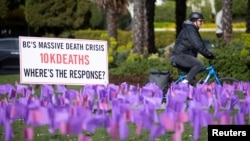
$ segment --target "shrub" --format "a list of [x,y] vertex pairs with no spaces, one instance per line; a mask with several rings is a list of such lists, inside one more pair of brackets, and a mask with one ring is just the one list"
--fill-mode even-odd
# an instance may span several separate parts
[[152,59],[142,58],[138,58],[134,60],[126,60],[125,62],[121,63],[119,67],[115,68],[111,68],[109,71],[110,74],[115,75],[132,75],[143,74],[148,75],[151,68],[153,68],[161,70],[170,70],[170,64],[169,60],[162,59],[156,58]]
[[243,45],[245,45],[241,52],[241,56],[245,58],[246,58],[246,64],[249,69],[250,69],[250,34],[242,34],[242,40],[243,40],[245,44]]
[[[155,18],[154,16],[155,22],[175,22],[175,2],[173,1],[168,1],[164,4],[159,6],[156,6],[155,11]],[[167,16],[170,15],[172,16]]]
[[[232,77],[241,81],[249,81],[250,72],[250,68],[249,70],[246,65],[246,61],[245,57],[241,56],[241,52],[242,50],[245,46],[243,41],[238,39],[231,41],[229,44],[224,47],[221,47],[213,51],[216,57],[217,58],[211,61],[212,63],[215,67],[220,77]],[[208,61],[207,59],[203,61],[208,65]]]
[[104,14],[101,10],[101,9],[96,6],[96,4],[92,3],[90,3],[90,14],[91,12],[90,20],[89,20],[91,28],[94,29],[99,29],[97,28],[101,29],[104,28],[104,23],[105,21]]
[[[249,81],[250,71],[246,64],[246,59],[245,57],[241,55],[242,49],[245,48],[245,44],[242,40],[238,39],[235,39],[226,46],[222,47],[212,50],[216,57],[216,59],[212,60],[211,61],[211,62],[215,67],[217,71],[219,76],[224,77],[232,77],[240,81]],[[178,73],[177,69],[173,67],[170,63],[170,60],[165,58],[160,57],[158,54],[152,54],[147,58],[141,58],[137,56],[136,59],[129,59],[124,62],[122,62],[119,66],[115,68],[111,68],[109,71],[110,74],[115,75],[132,75],[136,77],[136,75],[142,74],[149,75],[149,71],[152,67],[153,68],[160,70],[168,70],[170,73],[170,77],[174,79],[174,80],[178,78]],[[199,55],[199,58],[203,60],[205,66],[209,66],[209,61],[203,57]],[[196,76],[197,81],[198,80],[206,75],[206,73],[201,73]]]
[[[173,31],[156,31],[155,34],[155,45],[157,49],[166,47],[167,46],[171,44],[175,41],[176,33]],[[72,33],[75,38],[82,39],[91,39],[95,40],[104,39],[100,36],[108,33],[104,30],[92,30],[88,29],[90,30],[81,30],[73,31]],[[118,46],[127,46],[128,44],[132,44],[133,40],[132,39],[132,35],[131,31],[126,31],[120,30],[118,31],[118,35],[117,42]],[[201,32],[202,37],[205,39],[215,40],[217,38],[214,31],[210,32]],[[232,36],[234,37],[232,38],[240,38],[242,32],[238,32],[234,31]]]

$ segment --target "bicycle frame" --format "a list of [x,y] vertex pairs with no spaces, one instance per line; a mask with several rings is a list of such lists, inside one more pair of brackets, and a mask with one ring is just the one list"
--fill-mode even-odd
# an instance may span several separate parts
[[[204,72],[208,72],[207,75],[204,80],[204,83],[207,83],[210,78],[213,77],[214,77],[216,83],[220,85],[222,85],[218,75],[217,74],[217,73],[213,65],[209,65],[209,66],[201,70],[199,73]],[[179,74],[179,76],[177,80],[174,82],[177,83],[181,82],[188,76],[186,75],[185,75]]]

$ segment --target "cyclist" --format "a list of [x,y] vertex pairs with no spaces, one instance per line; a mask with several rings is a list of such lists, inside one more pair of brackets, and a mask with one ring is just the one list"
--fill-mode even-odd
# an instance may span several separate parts
[[214,55],[207,49],[199,33],[199,30],[203,23],[203,19],[204,19],[202,14],[198,12],[191,12],[188,20],[184,21],[181,32],[179,34],[175,42],[175,43],[172,54],[170,58],[171,62],[173,66],[177,67],[181,74],[187,74],[187,75],[186,79],[181,82],[186,83],[188,83],[192,85],[194,84],[195,77],[196,75],[204,66],[203,62],[201,60],[197,59],[197,54],[199,53],[205,57],[209,59],[213,59]]

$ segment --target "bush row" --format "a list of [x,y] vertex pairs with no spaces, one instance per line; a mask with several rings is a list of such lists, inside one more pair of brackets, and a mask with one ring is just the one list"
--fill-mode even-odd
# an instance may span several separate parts
[[[221,46],[211,51],[215,54],[216,58],[216,59],[213,60],[209,62],[209,61],[200,55],[199,56],[204,62],[205,66],[208,66],[209,64],[210,63],[215,66],[219,76],[222,77],[231,77],[236,79],[240,81],[250,81],[250,64],[248,59],[246,59],[246,54],[249,58],[250,51],[246,45],[242,37],[234,40],[226,46],[223,47]],[[152,54],[147,58],[143,58],[132,60],[127,60],[123,62],[118,66],[120,67],[112,68],[110,70],[110,74],[113,75],[134,75],[134,77],[137,73],[139,75],[143,74],[147,76],[149,75],[149,73],[150,69],[154,68],[163,71],[169,71],[170,73],[171,78],[175,80],[178,76],[178,72],[177,69],[172,66],[170,62],[169,58],[165,58],[156,54]],[[197,80],[198,80],[205,77],[206,73],[201,73],[196,76]],[[247,48],[249,52],[247,53],[243,53],[247,50],[245,49]]]
[[[167,31],[155,31],[155,44],[156,48],[163,48],[173,43],[175,40],[176,35],[175,31],[169,31],[165,30]],[[91,39],[95,40],[103,39],[103,37],[102,36],[107,33],[105,30],[94,30],[88,29],[90,30],[78,30],[73,32],[74,37],[80,39]],[[133,41],[132,36],[132,32],[130,31],[119,30],[118,33],[118,37],[117,42],[118,46],[120,46],[127,45],[128,43]],[[216,39],[215,31],[210,31],[206,32],[200,32],[202,37],[202,38],[211,40],[215,42],[216,42],[217,38]],[[235,31],[232,36],[234,37],[232,38],[238,38],[241,36],[242,32],[239,32]],[[65,37],[67,37],[66,35]]]
[[[174,42],[175,38],[175,32],[171,31],[158,31],[160,32],[155,32],[155,44],[157,48],[160,48],[165,47],[170,44]],[[73,32],[75,38],[82,39],[91,39],[95,40],[103,39],[103,37],[102,36],[107,33],[105,30],[78,30]],[[132,35],[131,31],[118,30],[118,38],[117,40],[118,46],[126,45],[129,42],[133,42]]]

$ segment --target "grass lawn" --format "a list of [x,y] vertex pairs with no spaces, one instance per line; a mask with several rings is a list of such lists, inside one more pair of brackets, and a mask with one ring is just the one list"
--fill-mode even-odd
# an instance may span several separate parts
[[[39,127],[34,127],[34,141],[47,141],[45,140],[52,141],[77,141],[77,136],[67,136],[63,135],[58,131],[57,131],[53,134],[49,134],[48,127],[46,126],[37,126]],[[145,130],[144,129],[142,133],[140,136],[136,135],[136,127],[133,123],[128,123],[129,129],[129,136],[126,141],[148,141],[149,139],[149,131]],[[13,137],[12,141],[25,141],[23,138],[23,128],[28,125],[25,125],[22,120],[16,120],[12,125],[13,130],[14,134],[14,139]],[[105,128],[98,128],[93,134],[82,132],[89,136],[94,140],[92,141],[110,141],[111,139]],[[19,75],[0,75],[0,84],[4,84],[9,83],[14,85],[16,81],[19,82],[20,80]],[[193,139],[192,134],[193,136],[193,130],[189,123],[185,123],[184,129],[185,128],[184,132],[182,135],[182,141],[192,141]],[[172,141],[172,136],[171,138],[172,133],[167,132],[166,134],[158,137],[155,141]],[[199,141],[207,141],[207,129],[206,127],[201,130],[200,138]],[[0,128],[0,140],[4,140],[4,136],[5,134],[3,125],[1,125]],[[70,88],[74,89],[78,89],[81,87],[77,86],[69,86]],[[159,115],[164,110],[158,110]],[[37,95],[40,92],[36,92]],[[236,109],[235,112],[237,111]]]
[[[51,135],[48,131],[48,127],[46,126],[40,126],[34,128],[34,141],[77,141],[77,136],[69,136],[61,135],[59,131],[58,131]],[[126,141],[148,141],[149,137],[149,131],[143,130],[142,134],[139,136],[135,134],[136,125],[132,124],[128,124],[129,126],[129,136]],[[22,131],[25,126],[25,124],[21,121],[23,120],[17,120],[16,122],[12,124],[13,131],[14,133],[14,137],[11,141],[24,141]],[[90,136],[93,140],[94,141],[110,141],[111,139],[108,134],[105,128],[99,128],[93,133],[95,134],[91,134],[85,133],[85,134]],[[193,129],[192,128],[187,122],[185,125],[185,131],[182,136],[182,141],[193,141],[192,134]],[[155,141],[171,141],[172,139],[171,134],[173,133],[168,133],[166,134],[158,137]],[[207,129],[203,128],[201,133],[200,140],[201,141],[207,141]],[[4,140],[4,128],[2,125],[0,128],[0,140]]]

